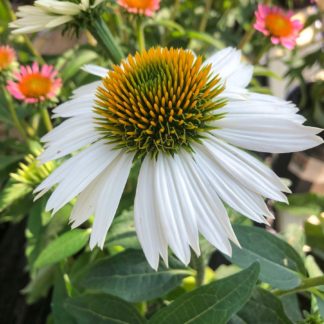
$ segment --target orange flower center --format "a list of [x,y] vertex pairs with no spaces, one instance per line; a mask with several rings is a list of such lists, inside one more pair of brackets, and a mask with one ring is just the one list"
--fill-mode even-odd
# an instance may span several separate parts
[[19,87],[21,91],[26,97],[33,98],[38,98],[46,96],[50,91],[52,85],[52,81],[47,77],[42,76],[40,73],[35,73],[24,77],[21,81],[19,85]]
[[12,62],[11,56],[9,52],[5,50],[0,51],[0,70],[3,69],[7,68]]
[[151,8],[153,4],[153,0],[124,0],[125,4],[130,7],[133,8],[141,9],[143,10]]
[[284,37],[288,36],[292,33],[293,29],[292,23],[291,22],[288,18],[283,16],[283,15],[276,13],[271,13],[266,17],[265,22],[266,28],[269,30],[272,35],[279,37]]

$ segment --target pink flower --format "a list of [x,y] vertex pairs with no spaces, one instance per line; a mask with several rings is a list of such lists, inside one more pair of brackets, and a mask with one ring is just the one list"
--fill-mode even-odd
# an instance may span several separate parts
[[143,14],[147,16],[152,16],[154,12],[158,10],[160,7],[160,0],[118,0],[117,3],[121,6],[125,8],[128,12],[138,14]]
[[296,40],[299,35],[300,30],[303,28],[303,24],[298,20],[292,20],[293,12],[286,12],[278,7],[270,7],[266,5],[259,4],[257,11],[255,12],[256,18],[256,22],[254,25],[255,29],[261,32],[265,35],[270,37],[272,43],[277,44],[281,43],[285,47],[289,49],[293,49],[296,44]]
[[47,100],[54,100],[62,85],[62,80],[57,77],[57,73],[53,66],[47,65],[43,65],[41,68],[36,62],[31,66],[21,66],[20,71],[14,74],[16,81],[9,81],[6,89],[10,92],[13,97],[26,103],[36,103],[41,102]]
[[7,70],[11,68],[14,64],[16,61],[16,54],[14,49],[9,46],[5,45],[1,46],[0,47],[0,71],[3,70]]

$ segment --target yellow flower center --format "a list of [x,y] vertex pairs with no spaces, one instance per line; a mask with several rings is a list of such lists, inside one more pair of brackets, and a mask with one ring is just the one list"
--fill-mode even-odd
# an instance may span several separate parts
[[3,49],[5,50],[0,50],[0,70],[8,68],[11,63],[12,63],[12,59],[10,54],[7,50]]
[[292,23],[291,23],[290,19],[289,19],[281,14],[277,13],[271,13],[266,17],[265,22],[266,28],[269,30],[272,35],[279,37],[284,37],[288,36],[292,33],[293,29]]
[[179,49],[153,48],[148,51],[138,53],[134,56],[130,56],[119,66],[115,65],[103,80],[102,85],[98,88],[95,112],[99,115],[98,122],[99,127],[110,141],[115,143],[117,147],[125,147],[130,150],[137,150],[141,156],[150,153],[154,155],[161,151],[173,154],[182,147],[190,148],[191,141],[201,138],[201,132],[211,129],[210,121],[221,118],[221,114],[216,114],[216,110],[224,105],[225,101],[215,97],[224,90],[218,77],[212,77],[210,72],[211,66],[203,66],[201,56],[196,58],[191,52]]
[[124,0],[125,4],[131,8],[135,8],[144,10],[147,9],[151,8],[153,4],[153,0]]
[[26,97],[31,98],[38,98],[45,97],[50,91],[52,84],[52,82],[50,78],[44,76],[39,73],[34,73],[23,77],[19,84],[19,87],[21,91]]

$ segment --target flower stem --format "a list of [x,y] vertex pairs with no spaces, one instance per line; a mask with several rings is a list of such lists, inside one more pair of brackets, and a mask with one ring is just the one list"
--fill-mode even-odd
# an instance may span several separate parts
[[288,295],[300,292],[305,291],[318,286],[323,285],[324,285],[324,275],[322,276],[320,276],[312,278],[307,278],[302,281],[301,285],[298,286],[298,287],[288,290],[275,290],[273,293],[277,296],[281,296]]
[[110,30],[104,20],[100,18],[94,20],[92,24],[89,26],[89,30],[103,48],[103,49],[107,51],[110,57],[115,64],[119,64],[124,57],[123,51],[122,50],[117,42],[113,36]]
[[240,42],[238,46],[239,47],[237,48],[242,50],[247,43],[249,43],[253,36],[255,32],[255,29],[253,27],[254,22],[251,27],[250,25],[250,27],[249,30],[245,33]]
[[40,109],[42,118],[45,126],[47,130],[47,131],[51,131],[53,128],[53,127],[48,111],[46,107],[41,107]]
[[22,125],[17,115],[16,110],[13,103],[12,99],[8,93],[7,92],[5,88],[2,88],[4,95],[5,100],[6,100],[9,111],[14,125],[19,132],[24,141],[27,142],[28,140],[28,138],[23,126]]
[[145,49],[145,41],[144,26],[142,22],[141,17],[138,17],[137,24],[137,32],[138,48],[140,52],[143,52]]
[[204,12],[201,19],[199,27],[199,32],[204,32],[207,26],[208,21],[209,17],[209,14],[211,10],[214,0],[205,0],[205,5]]
[[202,255],[201,255],[198,257],[193,251],[192,254],[192,258],[191,263],[192,267],[196,270],[196,287],[200,287],[203,284],[205,275],[205,268],[204,259]]

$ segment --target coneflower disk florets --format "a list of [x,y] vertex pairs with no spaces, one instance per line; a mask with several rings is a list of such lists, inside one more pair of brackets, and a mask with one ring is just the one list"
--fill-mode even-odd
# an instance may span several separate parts
[[98,123],[110,142],[114,142],[118,148],[124,147],[131,151],[137,151],[141,155],[148,153],[155,154],[159,152],[175,153],[181,148],[190,148],[191,142],[199,140],[202,131],[214,128],[208,122],[221,118],[222,114],[217,114],[217,110],[226,104],[223,99],[218,99],[217,95],[223,91],[223,87],[218,76],[211,76],[211,65],[202,67],[202,58],[194,56],[192,52],[181,49],[153,48],[148,51],[138,53],[134,56],[130,56],[119,66],[115,65],[103,80],[102,86],[98,88],[95,110],[100,116]]

